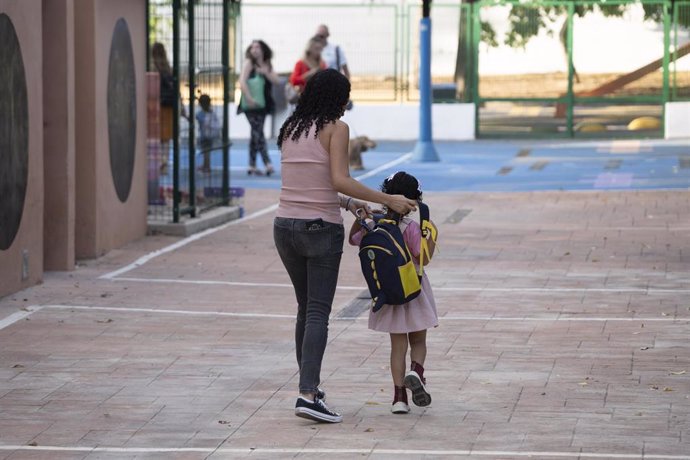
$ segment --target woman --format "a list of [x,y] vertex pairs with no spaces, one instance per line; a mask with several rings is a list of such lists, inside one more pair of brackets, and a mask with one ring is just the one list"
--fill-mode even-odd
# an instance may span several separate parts
[[325,42],[321,37],[315,36],[308,41],[303,57],[296,63],[290,78],[289,82],[296,88],[298,93],[302,93],[308,80],[319,71],[327,68],[326,63],[321,59],[321,54],[325,46]]
[[173,109],[178,97],[175,91],[175,84],[172,69],[169,63],[165,47],[162,43],[157,42],[152,45],[151,54],[153,66],[160,76],[160,133],[161,149],[163,153],[160,165],[160,173],[166,176],[168,167],[169,143],[172,138],[173,132]]
[[266,169],[266,175],[270,176],[274,171],[268,152],[264,131],[264,126],[266,115],[273,112],[274,104],[272,97],[272,84],[279,84],[279,79],[272,67],[271,61],[273,53],[269,46],[261,40],[254,40],[246,50],[244,63],[240,77],[240,86],[242,93],[242,99],[238,109],[238,113],[244,112],[250,125],[251,130],[249,148],[249,166],[247,171],[248,175],[262,175],[261,171],[257,170],[256,165],[257,152],[260,153]]
[[359,208],[369,212],[368,206],[358,199],[382,204],[390,209],[403,214],[415,209],[416,202],[401,195],[390,195],[369,188],[350,177],[348,155],[349,128],[341,119],[349,98],[350,84],[345,76],[332,68],[314,74],[309,80],[294,112],[284,123],[279,133],[278,144],[281,150],[282,183],[279,206],[274,223],[274,240],[281,259],[292,281],[298,305],[295,336],[297,360],[300,372],[299,393],[295,409],[295,415],[317,421],[335,423],[342,421],[342,416],[324,404],[325,393],[319,389],[321,364],[327,341],[328,320],[336,287],[344,239],[343,222],[339,207],[355,213]]

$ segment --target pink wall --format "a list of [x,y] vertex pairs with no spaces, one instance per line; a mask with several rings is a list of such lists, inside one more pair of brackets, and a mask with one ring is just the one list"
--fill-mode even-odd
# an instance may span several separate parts
[[[145,73],[146,49],[145,0],[75,0],[75,77],[77,90],[75,95],[76,131],[76,258],[88,258],[97,257],[112,249],[145,235],[147,206],[146,185],[146,99]],[[137,116],[136,151],[133,183],[127,200],[124,204],[118,199],[110,170],[107,109],[107,88],[110,50],[113,31],[116,23],[121,17],[126,21],[131,35],[136,72]]]
[[[28,179],[24,208],[18,232],[10,247],[0,253],[0,296],[37,283],[42,279],[43,267],[43,112],[42,63],[42,0],[0,0],[0,12],[8,15],[13,24],[20,44],[26,79],[29,114]],[[22,280],[22,263],[24,250],[28,258],[28,276]]]
[[44,62],[43,76],[44,126],[44,176],[45,196],[44,219],[44,262],[46,270],[70,270],[74,268],[75,260],[75,180],[74,59],[74,0],[45,0],[43,4],[43,15],[51,21],[44,21],[43,34]]

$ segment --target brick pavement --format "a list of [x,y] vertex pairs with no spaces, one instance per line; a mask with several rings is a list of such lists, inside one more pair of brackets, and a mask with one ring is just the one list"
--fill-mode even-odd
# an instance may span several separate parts
[[[690,193],[678,191],[621,192],[431,193],[426,197],[441,233],[439,251],[429,271],[439,309],[440,326],[429,333],[428,377],[434,400],[430,408],[415,408],[406,416],[392,416],[387,336],[366,329],[366,312],[352,320],[353,302],[364,288],[353,247],[346,248],[323,371],[329,402],[345,415],[342,425],[317,425],[292,415],[297,383],[293,344],[294,299],[288,279],[273,247],[269,214],[231,226],[159,257],[112,280],[98,278],[178,239],[152,236],[82,265],[73,273],[48,273],[43,284],[0,300],[0,319],[19,313],[27,316],[0,330],[0,459],[30,459],[377,458],[588,458],[690,458],[690,281]],[[251,190],[245,200],[248,214],[276,202],[276,190]]]

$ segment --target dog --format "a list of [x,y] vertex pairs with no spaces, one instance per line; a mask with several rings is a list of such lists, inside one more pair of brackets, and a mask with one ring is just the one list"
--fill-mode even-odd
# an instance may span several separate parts
[[364,152],[377,146],[376,142],[365,136],[359,136],[349,140],[349,164],[352,170],[361,170],[365,169],[363,165],[361,154]]

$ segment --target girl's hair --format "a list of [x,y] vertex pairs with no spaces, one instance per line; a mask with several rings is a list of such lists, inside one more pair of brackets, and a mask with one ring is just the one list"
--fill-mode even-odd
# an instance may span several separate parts
[[418,180],[413,176],[403,171],[399,171],[385,179],[381,187],[382,192],[392,195],[400,194],[411,200],[420,200],[422,196],[422,191],[420,188]]
[[335,69],[326,69],[318,72],[309,79],[293,114],[289,116],[280,129],[277,143],[280,148],[287,138],[297,142],[301,136],[307,137],[311,126],[315,124],[316,128],[313,138],[317,138],[319,131],[327,124],[337,121],[343,114],[350,95],[350,83],[348,79]]
[[169,63],[164,45],[159,42],[157,42],[152,45],[151,53],[153,64],[156,70],[161,74],[168,75],[172,75],[172,70]]
[[245,54],[245,58],[249,59],[255,66],[256,62],[251,53],[251,48],[254,43],[258,43],[261,48],[264,62],[271,66],[271,61],[273,53],[270,47],[262,40],[253,40],[246,50]]

